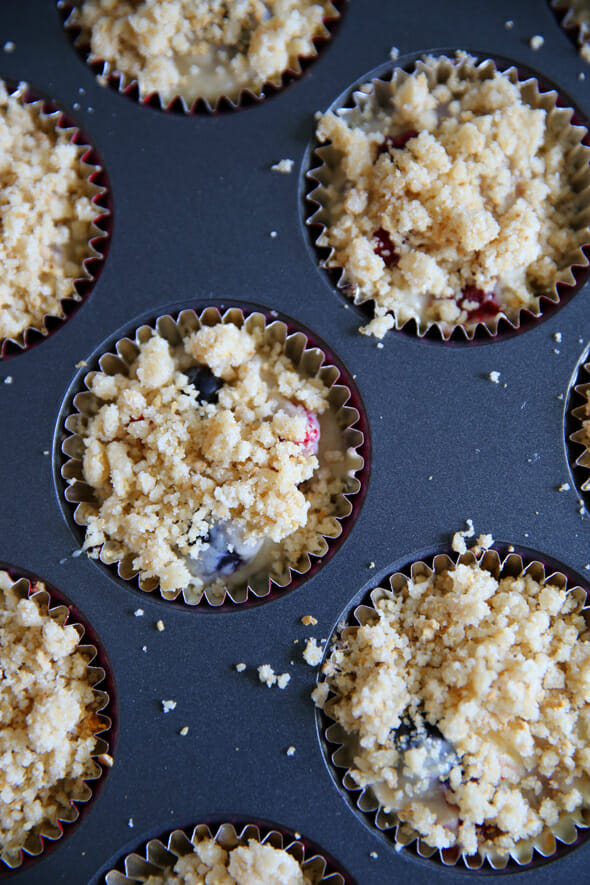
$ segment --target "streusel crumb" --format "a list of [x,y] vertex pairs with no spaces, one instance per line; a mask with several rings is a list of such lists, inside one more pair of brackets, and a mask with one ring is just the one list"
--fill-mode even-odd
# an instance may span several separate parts
[[[454,569],[408,579],[406,585],[376,602],[373,621],[347,630],[331,652],[332,667],[323,682],[336,696],[327,702],[328,714],[342,725],[358,746],[350,773],[356,782],[374,792],[383,808],[410,824],[430,846],[442,848],[458,845],[463,853],[510,852],[519,841],[536,837],[561,818],[586,807],[590,777],[590,637],[580,602],[570,593],[549,581],[540,584],[527,573],[499,579],[475,564],[458,564]],[[315,691],[315,702],[326,706],[326,691]]]
[[137,80],[142,97],[157,91],[167,102],[178,95],[190,102],[201,96],[212,102],[222,95],[237,100],[242,89],[250,89],[259,92],[267,81],[277,82],[288,69],[298,69],[298,57],[315,55],[314,40],[328,33],[323,23],[324,17],[338,15],[330,0],[242,0],[232,3],[225,0],[153,0],[83,0],[77,15],[84,39],[89,40],[93,57],[109,62],[111,69]]

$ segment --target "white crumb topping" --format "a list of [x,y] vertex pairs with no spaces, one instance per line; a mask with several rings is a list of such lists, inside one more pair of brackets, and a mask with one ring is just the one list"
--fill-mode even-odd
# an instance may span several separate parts
[[[3,857],[14,856],[25,843],[29,835],[37,833],[46,825],[55,825],[59,818],[68,812],[71,800],[80,794],[85,778],[93,776],[95,767],[92,758],[96,745],[96,734],[101,724],[96,714],[97,700],[90,683],[87,657],[78,651],[80,636],[73,625],[61,625],[36,598],[22,599],[13,588],[14,584],[7,572],[0,572],[0,722],[0,840]],[[34,591],[44,591],[44,585],[40,582],[32,586]]]
[[[443,329],[494,321],[502,313],[514,319],[522,308],[538,308],[540,292],[553,292],[558,271],[568,267],[578,244],[572,225],[577,209],[570,187],[569,146],[546,109],[529,105],[519,87],[502,71],[482,80],[464,56],[439,78],[440,60],[427,58],[411,75],[398,71],[391,82],[389,100],[372,93],[366,105],[320,115],[317,138],[332,145],[325,154],[327,183],[320,201],[325,207],[325,229],[317,243],[332,250],[326,265],[344,269],[346,280],[357,301],[373,300],[377,320],[391,314],[399,324],[414,319],[418,324],[439,323]],[[386,326],[372,322],[361,330],[366,334],[384,335]]]
[[452,540],[452,550],[458,553],[462,554],[466,552],[467,548],[465,540],[474,537],[475,532],[472,518],[466,520],[467,529],[454,533]]
[[316,639],[312,637],[307,640],[305,648],[302,654],[305,661],[308,665],[313,667],[318,666],[321,662],[323,654],[323,647],[317,643]]
[[[328,713],[352,736],[358,748],[350,774],[361,787],[371,786],[383,808],[409,823],[430,845],[439,848],[457,845],[465,853],[510,852],[520,840],[537,837],[546,827],[586,806],[590,779],[590,640],[580,600],[557,584],[536,581],[529,573],[499,579],[476,565],[463,564],[433,575],[419,574],[393,593],[387,592],[376,602],[374,617],[358,627],[349,628],[334,646],[325,683],[336,696],[328,702]],[[415,725],[420,739],[408,742],[397,736],[402,719]]]
[[273,668],[268,664],[263,664],[258,667],[257,670],[260,682],[267,685],[267,687],[272,687],[277,681],[277,677]]
[[488,377],[491,382],[497,384],[501,381],[500,380],[501,373],[495,370],[488,373]]
[[277,685],[279,689],[285,689],[290,681],[291,677],[289,673],[282,673],[277,678]]
[[0,263],[3,269],[0,281],[0,339],[17,338],[28,328],[42,328],[45,315],[63,317],[62,300],[74,296],[73,280],[84,275],[82,260],[94,253],[88,242],[92,235],[92,219],[99,213],[90,199],[98,190],[88,182],[89,171],[80,160],[85,149],[71,143],[72,133],[56,129],[56,119],[42,116],[37,105],[26,104],[18,95],[9,96],[4,83],[0,83],[0,149],[2,157],[0,172]]
[[270,166],[271,170],[280,173],[287,174],[291,173],[295,162],[291,159],[285,158]]
[[228,852],[212,839],[201,839],[194,844],[194,851],[184,855],[177,860],[172,870],[162,874],[151,875],[144,880],[144,885],[202,885],[206,882],[212,885],[281,885],[312,885],[312,881],[303,871],[297,860],[284,849],[275,848],[269,844],[262,844],[253,839],[248,840],[247,845],[239,845]]
[[287,69],[298,70],[298,57],[315,55],[314,39],[329,34],[323,23],[324,16],[338,14],[329,0],[242,0],[232,3],[225,0],[123,0],[85,0],[76,19],[82,27],[82,38],[90,42],[92,57],[109,62],[111,68],[137,80],[141,97],[157,91],[167,102],[179,94],[190,102],[201,96],[212,102],[222,94],[236,100],[243,88],[260,92],[266,81],[278,82]]

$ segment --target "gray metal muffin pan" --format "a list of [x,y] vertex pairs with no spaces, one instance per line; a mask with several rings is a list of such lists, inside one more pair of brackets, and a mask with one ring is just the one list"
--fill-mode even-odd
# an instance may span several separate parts
[[[0,76],[27,82],[52,99],[87,133],[103,161],[110,180],[113,211],[112,241],[104,268],[89,298],[60,329],[32,349],[0,364],[0,402],[2,418],[2,510],[0,562],[40,576],[69,599],[98,636],[109,664],[116,734],[111,748],[115,761],[95,799],[65,837],[9,876],[17,884],[95,885],[127,853],[176,828],[226,820],[266,822],[303,834],[347,873],[350,882],[384,885],[394,882],[451,883],[476,875],[398,852],[356,818],[335,786],[323,760],[310,693],[317,675],[300,657],[306,637],[326,638],[356,593],[404,563],[450,547],[450,537],[471,517],[477,532],[491,532],[500,543],[558,560],[582,582],[588,577],[590,515],[580,507],[566,455],[564,423],[569,385],[590,342],[589,284],[553,315],[518,334],[481,344],[443,344],[390,332],[382,348],[356,332],[364,317],[344,300],[318,265],[304,220],[306,150],[313,138],[315,110],[327,108],[343,90],[386,60],[393,45],[403,54],[445,46],[515,59],[559,84],[587,116],[590,112],[590,71],[546,2],[416,1],[406,5],[374,0],[350,2],[332,40],[300,79],[259,105],[232,113],[189,117],[145,107],[98,84],[67,36],[54,0],[0,4]],[[367,494],[352,531],[336,555],[301,586],[265,604],[219,612],[172,605],[136,589],[84,556],[72,557],[78,542],[62,511],[59,476],[60,408],[82,361],[118,332],[178,307],[243,301],[285,314],[323,339],[355,378],[368,416],[373,454]],[[587,881],[590,846],[583,844],[551,863],[514,876],[540,883]],[[284,692],[258,682],[255,668],[264,662],[293,677]],[[271,172],[269,166],[287,156],[296,162],[290,176]],[[528,39],[542,34],[544,46],[534,53]],[[176,709],[164,715],[161,699],[175,699]],[[318,626],[305,628],[299,619],[311,613]],[[14,41],[14,52],[1,52],[6,41]],[[488,378],[500,371],[500,384]]]

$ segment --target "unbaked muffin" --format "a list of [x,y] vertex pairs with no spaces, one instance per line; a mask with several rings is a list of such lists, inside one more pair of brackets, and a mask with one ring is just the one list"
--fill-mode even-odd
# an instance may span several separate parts
[[581,588],[568,588],[563,574],[546,575],[540,563],[531,563],[525,570],[519,557],[513,555],[503,565],[492,550],[479,560],[467,553],[456,564],[442,556],[435,559],[433,571],[423,563],[414,564],[410,578],[397,573],[391,580],[391,590],[378,589],[371,594],[372,606],[357,609],[358,626],[345,628],[336,639],[313,698],[338,725],[348,761],[348,785],[374,797],[382,826],[396,827],[402,845],[418,837],[423,844],[457,859],[458,854],[490,859],[493,865],[502,868],[511,854],[521,863],[531,859],[533,846],[546,855],[555,851],[555,836],[571,842],[576,823],[584,825],[583,813],[590,806],[590,634],[583,608],[587,599]]
[[[309,554],[323,555],[327,548],[326,537],[335,538],[341,533],[339,518],[352,510],[343,493],[359,487],[353,475],[362,462],[351,446],[360,436],[339,423],[359,415],[335,406],[334,370],[318,368],[318,353],[298,348],[289,355],[284,323],[267,326],[259,313],[245,319],[239,310],[225,323],[212,311],[213,325],[199,323],[195,314],[186,312],[192,325],[181,333],[169,318],[163,332],[143,327],[124,364],[120,360],[85,378],[89,393],[77,402],[83,413],[67,425],[78,435],[63,446],[66,453],[80,455],[65,473],[75,486],[81,482],[91,490],[91,499],[82,491],[76,519],[86,526],[85,550],[102,552],[104,562],[127,557],[145,590],[159,585],[163,597],[173,599],[182,592],[186,602],[197,603],[206,588],[208,601],[222,601],[229,590],[242,599],[247,586],[259,585],[261,594],[268,593],[269,576],[281,585],[289,582],[289,568],[305,571],[310,567]],[[313,371],[305,369],[306,357],[313,357]]]
[[98,170],[82,160],[89,148],[73,143],[74,129],[59,126],[59,112],[45,114],[39,102],[31,102],[23,85],[11,94],[0,80],[0,145],[1,149],[0,176],[0,262],[2,266],[0,281],[0,342],[10,338],[22,346],[27,330],[34,329],[46,335],[45,321],[47,317],[64,317],[63,299],[81,300],[74,285],[76,279],[90,279],[90,274],[83,264],[85,259],[98,257],[91,237],[104,236],[92,221],[105,212],[92,201],[105,190],[91,183],[90,178]]
[[338,17],[338,12],[329,0],[242,0],[233,3],[226,0],[126,0],[114,4],[111,0],[84,0],[78,4],[71,21],[81,27],[81,41],[90,43],[90,60],[105,62],[105,74],[122,74],[125,80],[137,81],[141,99],[156,92],[165,104],[181,96],[189,107],[200,97],[213,106],[221,96],[238,103],[243,89],[260,96],[267,82],[280,87],[283,73],[301,73],[300,58],[316,55],[315,40],[329,36],[324,20]]
[[79,647],[82,630],[78,625],[65,624],[67,608],[49,609],[49,598],[41,581],[31,585],[25,580],[14,582],[7,572],[0,570],[0,656],[3,664],[0,684],[0,857],[10,867],[21,865],[22,849],[33,855],[42,852],[42,838],[57,839],[63,834],[60,822],[75,821],[78,815],[74,801],[87,801],[91,794],[87,780],[96,778],[102,773],[95,757],[102,752],[103,743],[96,735],[110,726],[107,718],[97,715],[109,698],[93,686],[105,675],[102,671],[88,667],[96,649]]
[[340,108],[319,116],[317,140],[330,145],[318,152],[324,164],[310,174],[321,184],[309,197],[321,207],[310,220],[323,226],[316,245],[330,250],[323,266],[342,270],[340,284],[358,303],[372,301],[375,318],[360,331],[382,337],[390,329],[413,320],[420,335],[435,325],[446,338],[459,326],[471,338],[478,323],[494,334],[502,316],[516,327],[522,310],[539,315],[542,296],[558,302],[556,282],[573,282],[572,263],[589,264],[580,247],[590,242],[590,232],[582,211],[590,201],[589,151],[580,145],[584,130],[570,126],[571,111],[555,107],[555,93],[539,93],[535,80],[520,82],[514,69],[500,73],[490,61],[477,65],[471,57],[460,54],[456,59],[428,57],[417,63],[411,73],[396,68],[390,81],[376,80],[354,93],[354,107]]

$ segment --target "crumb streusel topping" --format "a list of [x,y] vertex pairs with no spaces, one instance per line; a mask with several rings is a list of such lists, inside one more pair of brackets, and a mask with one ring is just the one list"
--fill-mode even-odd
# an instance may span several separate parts
[[96,505],[87,521],[86,550],[112,540],[134,555],[133,567],[147,577],[157,577],[162,591],[176,593],[187,588],[197,595],[208,585],[243,574],[243,567],[265,567],[276,558],[294,564],[303,553],[317,549],[317,534],[338,535],[333,502],[342,491],[346,460],[335,417],[328,403],[329,390],[319,377],[303,377],[278,343],[266,342],[263,330],[221,323],[199,329],[174,348],[157,333],[142,345],[128,374],[94,373],[87,384],[97,399],[97,410],[82,433],[84,442],[83,477],[95,491]]
[[297,65],[297,58],[315,54],[314,39],[327,33],[323,24],[324,17],[336,11],[329,0],[241,0],[234,2],[222,0],[131,0],[83,0],[78,13],[83,35],[89,37],[93,55],[108,62],[112,69],[138,81],[141,96],[157,91],[167,102],[179,94],[190,102],[200,96],[212,102],[222,95],[237,100],[242,89],[260,90],[266,82],[279,80],[283,72]]
[[73,280],[84,275],[82,264],[84,258],[91,255],[92,220],[98,213],[90,198],[95,189],[89,182],[80,157],[85,149],[70,143],[71,135],[56,129],[55,119],[43,117],[36,106],[32,108],[16,95],[9,95],[4,84],[0,81],[0,262],[2,269],[0,280],[0,339],[16,338],[28,328],[41,329],[45,315],[62,316],[61,300],[73,296]]
[[327,701],[327,712],[351,735],[355,754],[351,775],[360,786],[372,789],[385,811],[393,811],[400,821],[408,822],[428,844],[440,849],[458,845],[463,853],[510,852],[519,841],[534,838],[566,816],[588,806],[590,782],[590,634],[575,595],[547,582],[542,584],[527,574],[499,579],[476,565],[458,564],[455,569],[407,580],[406,587],[377,601],[373,621],[349,630],[337,641],[326,668],[326,678],[315,692],[316,703],[326,705],[328,687],[336,696]]
[[[42,830],[44,824],[55,825],[94,769],[92,758],[96,745],[96,697],[89,682],[87,658],[78,651],[79,635],[73,625],[62,626],[44,610],[36,598],[22,599],[13,588],[14,584],[7,572],[0,572],[0,849],[4,856],[21,850],[31,832]],[[36,583],[33,590],[44,590],[44,584]]]
[[521,308],[535,307],[539,293],[553,291],[557,271],[568,266],[577,242],[572,226],[576,197],[568,185],[568,145],[563,145],[559,128],[548,124],[547,110],[527,104],[518,88],[505,73],[496,71],[487,79],[476,79],[464,65],[454,64],[447,79],[437,83],[428,74],[439,63],[435,58],[409,76],[393,79],[386,103],[369,101],[363,109],[321,115],[316,133],[320,142],[330,142],[334,152],[325,200],[327,226],[318,243],[333,250],[327,266],[345,268],[346,280],[357,288],[357,298],[374,300],[375,318],[363,331],[381,338],[392,326],[414,318],[419,324],[440,323],[448,327],[484,322],[503,312],[513,320]]
[[203,885],[214,882],[218,885],[296,885],[312,885],[312,881],[304,873],[296,859],[283,849],[277,849],[268,844],[262,844],[253,839],[249,840],[247,845],[240,845],[229,851],[224,850],[214,839],[204,839],[195,844],[194,851],[179,858],[171,872],[161,875],[152,875],[145,881],[145,885]]

